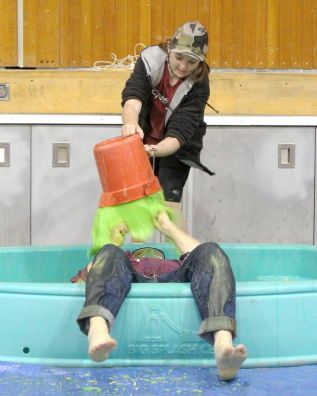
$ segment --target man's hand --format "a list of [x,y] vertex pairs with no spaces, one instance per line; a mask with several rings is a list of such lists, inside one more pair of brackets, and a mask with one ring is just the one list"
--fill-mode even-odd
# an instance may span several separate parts
[[124,242],[126,233],[128,233],[128,229],[126,225],[123,223],[121,223],[121,224],[113,228],[111,238],[113,244],[119,246],[121,246]]
[[196,247],[201,243],[192,237],[187,233],[181,229],[174,223],[170,219],[168,215],[165,211],[160,211],[156,216],[154,220],[154,224],[155,228],[163,234],[174,242],[179,249],[182,254],[192,251]]
[[170,219],[168,215],[165,211],[161,211],[155,216],[154,220],[154,224],[155,228],[163,234],[168,237],[172,237],[170,235],[171,228],[174,226],[176,227],[175,225]]

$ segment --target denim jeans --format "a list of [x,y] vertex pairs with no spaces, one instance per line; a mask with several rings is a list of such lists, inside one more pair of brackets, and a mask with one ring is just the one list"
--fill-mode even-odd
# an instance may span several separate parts
[[179,269],[161,275],[154,279],[145,277],[135,271],[123,250],[116,246],[109,244],[104,246],[94,258],[92,267],[87,276],[85,304],[77,320],[79,327],[83,333],[88,334],[89,328],[89,317],[100,316],[106,320],[110,331],[120,308],[131,287],[131,282],[143,283],[156,281],[160,283],[169,282],[190,282],[192,292],[202,320],[198,334],[209,343],[213,343],[213,332],[220,330],[229,330],[235,338],[236,332],[236,324],[235,317],[236,305],[235,279],[230,264],[229,259],[223,250],[216,243],[209,242],[200,245],[190,252]]

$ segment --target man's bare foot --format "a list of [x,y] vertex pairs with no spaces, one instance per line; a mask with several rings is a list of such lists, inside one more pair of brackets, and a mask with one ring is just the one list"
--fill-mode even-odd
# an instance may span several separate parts
[[88,352],[90,359],[97,362],[101,362],[107,359],[110,352],[117,346],[117,342],[110,336],[108,332],[108,328],[106,322],[103,318],[99,317],[95,317],[90,319],[90,326],[88,334]]
[[227,381],[232,379],[235,377],[241,366],[247,357],[247,351],[246,347],[242,344],[235,346],[232,345],[232,337],[230,332],[226,331],[218,331],[215,336],[215,341],[214,350],[218,368],[219,375],[223,380]]

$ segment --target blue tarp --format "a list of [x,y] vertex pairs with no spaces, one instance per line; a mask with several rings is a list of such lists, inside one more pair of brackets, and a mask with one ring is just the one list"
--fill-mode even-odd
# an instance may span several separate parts
[[215,368],[184,367],[149,367],[83,368],[64,368],[40,365],[7,363],[3,362],[0,366],[0,396],[50,396],[83,395],[140,396],[176,396],[180,395],[189,396],[230,396],[234,395],[253,396],[313,396],[317,394],[317,365],[293,367],[273,368],[241,369],[236,379],[229,382],[220,381]]

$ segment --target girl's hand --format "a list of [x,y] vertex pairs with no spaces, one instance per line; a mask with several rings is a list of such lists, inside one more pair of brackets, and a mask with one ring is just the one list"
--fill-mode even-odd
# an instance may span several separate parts
[[154,158],[152,157],[157,156],[158,148],[156,145],[151,145],[145,144],[144,147],[147,154],[150,158]]
[[121,129],[121,134],[124,136],[128,136],[138,133],[141,139],[143,139],[144,135],[144,133],[140,126],[137,124],[126,123],[125,125],[124,123]]

